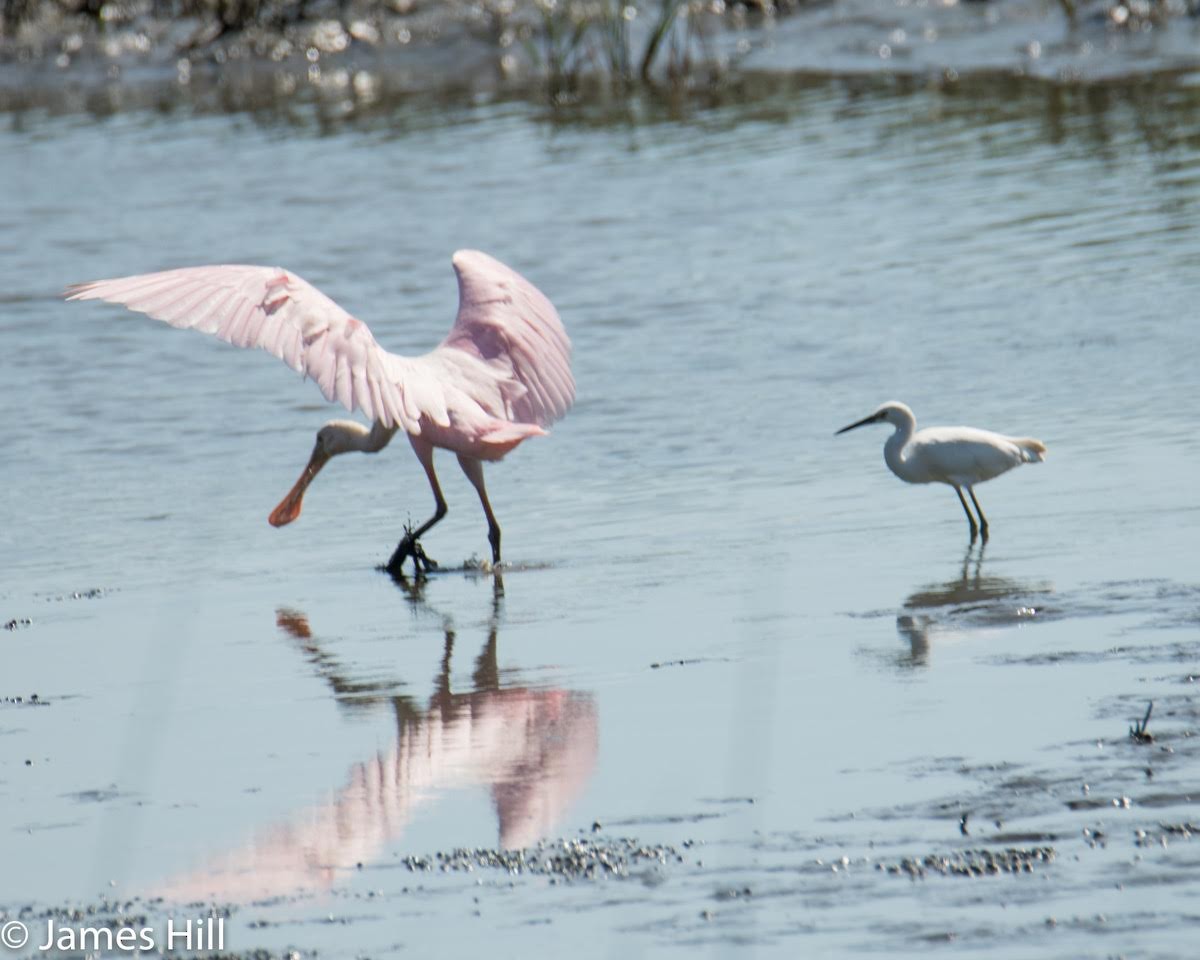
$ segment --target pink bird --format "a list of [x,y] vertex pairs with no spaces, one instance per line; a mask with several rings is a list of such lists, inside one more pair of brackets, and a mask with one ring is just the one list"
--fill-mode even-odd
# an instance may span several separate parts
[[553,305],[535,286],[508,267],[482,252],[463,250],[452,256],[461,296],[457,317],[447,337],[433,351],[413,359],[385,351],[365,325],[297,275],[276,267],[233,265],[197,267],[70,285],[67,300],[107,300],[179,327],[196,329],[238,346],[262,348],[317,383],[326,399],[363,412],[373,422],[370,428],[354,421],[334,420],[319,429],[311,458],[297,482],[269,516],[270,524],[281,527],[299,517],[304,491],[331,457],[352,451],[374,453],[386,447],[398,429],[403,429],[430,482],[436,505],[433,517],[415,529],[407,529],[386,568],[396,574],[411,556],[415,570],[437,565],[426,557],[418,539],[444,517],[448,509],[432,463],[434,447],[452,450],[480,498],[487,521],[494,565],[500,563],[501,532],[486,493],[482,462],[499,460],[528,437],[546,435],[546,427],[564,415],[573,403],[575,386],[570,367],[570,342]]

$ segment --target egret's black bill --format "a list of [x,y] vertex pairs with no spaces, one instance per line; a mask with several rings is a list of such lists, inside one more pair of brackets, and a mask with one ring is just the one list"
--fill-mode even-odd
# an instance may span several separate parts
[[878,422],[881,418],[879,414],[872,414],[872,415],[842,428],[834,433],[839,435],[862,426]]

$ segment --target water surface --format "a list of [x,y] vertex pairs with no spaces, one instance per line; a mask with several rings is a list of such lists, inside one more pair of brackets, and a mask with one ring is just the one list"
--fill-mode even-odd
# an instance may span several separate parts
[[[1200,595],[1193,566],[1200,456],[1191,401],[1200,351],[1192,320],[1200,255],[1195,91],[1165,78],[1088,88],[999,79],[942,86],[894,79],[818,80],[762,75],[706,106],[562,111],[503,97],[449,105],[402,97],[332,122],[319,104],[258,113],[171,109],[9,115],[0,134],[0,258],[8,436],[0,468],[0,644],[0,795],[6,808],[0,905],[9,912],[154,895],[233,908],[228,947],[315,950],[334,956],[563,948],[598,956],[674,947],[710,953],[913,953],[935,945],[996,956],[1187,955],[1195,938],[1195,703]],[[579,402],[548,439],[531,441],[487,475],[512,567],[502,579],[456,572],[400,587],[373,569],[432,502],[419,466],[403,446],[327,469],[296,525],[275,531],[264,520],[306,459],[316,428],[336,412],[277,362],[100,305],[63,304],[54,295],[68,282],[198,262],[286,264],[367,322],[387,348],[420,353],[440,340],[456,309],[449,253],[466,246],[488,250],[532,278],[557,304],[574,342]],[[832,433],[891,397],[909,402],[923,423],[966,423],[1043,439],[1049,459],[980,488],[993,539],[972,549],[951,491],[901,485],[882,464],[883,430]],[[581,837],[670,845],[678,854],[609,880],[557,883],[544,874],[414,870],[406,858]],[[448,456],[439,463],[451,513],[424,541],[431,555],[454,566],[488,549],[475,495]],[[974,878],[898,869],[907,860],[1044,846],[1055,853],[1029,870]],[[1152,745],[1126,736],[1153,699]]]

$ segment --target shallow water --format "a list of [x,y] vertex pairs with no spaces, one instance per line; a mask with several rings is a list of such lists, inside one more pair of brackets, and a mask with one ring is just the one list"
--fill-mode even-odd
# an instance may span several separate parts
[[[1188,955],[1195,940],[1196,704],[1200,593],[1194,568],[1199,452],[1191,400],[1200,352],[1192,321],[1200,250],[1195,90],[1166,79],[1078,88],[996,78],[944,87],[884,78],[845,81],[758,76],[725,101],[683,110],[552,112],[535,102],[395,100],[332,123],[321,105],[230,115],[191,110],[12,115],[0,134],[0,259],[8,437],[0,471],[1,759],[0,909],[42,911],[110,898],[139,914],[197,916],[196,900],[232,909],[226,948],[352,955],[566,948],[585,956],[663,949],[828,955],[946,949],[997,956]],[[326,470],[296,525],[276,531],[264,519],[305,462],[315,429],[335,412],[280,364],[107,307],[56,300],[66,282],[198,262],[284,263],[364,319],[389,349],[422,352],[442,337],[456,307],[449,252],[466,245],[487,250],[524,272],[556,302],[574,342],[579,403],[548,439],[528,443],[488,474],[511,568],[502,578],[450,572],[405,589],[376,571],[403,528],[432,506],[419,466],[403,447]],[[949,490],[903,486],[882,465],[883,431],[832,432],[895,396],[927,423],[968,423],[1043,439],[1049,459],[980,488],[993,539],[969,550],[961,512]],[[676,853],[621,877],[558,883],[541,873],[413,869],[405,858],[576,837],[669,846]],[[486,553],[485,529],[469,484],[442,458],[450,513],[424,546],[449,565]],[[1046,847],[1055,853],[1018,872],[967,878],[914,862]],[[1126,735],[1153,699],[1152,744]]]

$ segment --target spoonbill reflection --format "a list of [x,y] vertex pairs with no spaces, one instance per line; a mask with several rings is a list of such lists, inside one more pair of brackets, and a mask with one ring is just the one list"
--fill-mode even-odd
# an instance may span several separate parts
[[240,347],[260,347],[315,381],[327,400],[362,412],[374,422],[370,428],[354,421],[334,420],[319,429],[312,454],[298,481],[269,516],[270,524],[281,527],[299,517],[304,491],[331,457],[351,451],[374,453],[386,447],[398,429],[403,429],[428,478],[436,502],[433,517],[415,529],[407,530],[386,567],[396,572],[409,557],[417,569],[430,565],[418,539],[446,515],[448,509],[434,469],[433,449],[452,450],[478,494],[487,520],[493,563],[499,565],[501,532],[485,490],[482,462],[499,460],[528,437],[541,435],[572,406],[575,387],[570,367],[570,343],[553,305],[532,283],[485,253],[461,249],[452,256],[461,296],[456,319],[447,337],[431,352],[413,359],[390,353],[377,343],[367,326],[295,274],[273,266],[204,266],[77,284],[67,288],[67,300],[106,300],[182,328],[197,329]]
[[[464,691],[455,689],[451,662],[458,634],[451,619],[445,617],[443,657],[427,698],[396,692],[409,686],[398,676],[369,681],[352,665],[339,660],[312,629],[303,611],[278,609],[275,622],[324,680],[340,706],[359,712],[387,711],[395,717],[395,739],[349,767],[341,784],[332,790],[313,783],[312,801],[272,824],[263,826],[241,844],[163,883],[153,892],[173,900],[214,899],[220,902],[250,902],[272,897],[329,890],[398,844],[420,813],[451,793],[484,790],[492,797],[501,849],[524,849],[553,834],[585,788],[595,765],[598,749],[598,714],[592,694],[577,690],[523,685],[517,671],[499,669],[497,632],[502,585],[498,576],[494,585],[493,615]],[[438,616],[425,602],[420,579],[403,585],[413,606]]]
[[[916,431],[916,419],[911,409],[902,402],[891,401],[881,405],[874,413],[837,431],[838,435],[868,424],[887,423],[896,428],[884,445],[884,460],[894,474],[906,482],[915,484],[937,482],[948,484],[954,488],[968,518],[972,542],[980,532],[985,541],[988,537],[988,523],[973,490],[974,485],[994,478],[1023,463],[1043,461],[1047,449],[1041,441],[1026,437],[1017,438],[971,427],[933,427]],[[961,492],[965,487],[979,516],[979,526]]]

